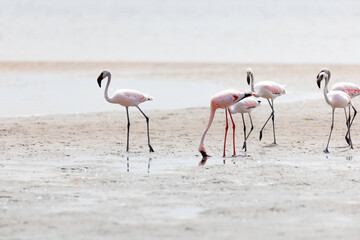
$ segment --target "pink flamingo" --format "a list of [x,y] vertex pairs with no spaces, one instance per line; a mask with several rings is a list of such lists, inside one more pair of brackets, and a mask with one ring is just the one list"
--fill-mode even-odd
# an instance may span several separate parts
[[[342,91],[346,93],[351,97],[349,98],[353,98],[360,95],[360,87],[357,85],[353,83],[344,82],[340,82],[334,84],[331,89],[333,91]],[[344,109],[346,120],[347,127],[350,123],[350,127],[351,127],[354,119],[357,113],[358,112],[354,111],[354,115],[352,121],[351,118],[351,109],[349,105],[349,117],[347,118],[346,108],[344,108]],[[330,81],[331,75],[330,71],[328,69],[324,68],[318,73],[317,78],[319,81],[319,75],[323,72],[327,74],[328,76],[329,81]],[[350,145],[351,136],[349,131],[348,133],[345,137],[346,142]]]
[[275,98],[284,94],[286,94],[285,89],[285,85],[281,85],[275,82],[269,81],[262,81],[258,83],[254,86],[254,79],[252,71],[249,67],[247,70],[247,82],[250,86],[251,83],[251,90],[254,94],[255,97],[261,97],[267,99],[268,102],[272,110],[272,112],[260,131],[260,141],[262,138],[262,132],[269,120],[272,118],[273,130],[273,134],[274,140],[273,144],[276,145],[275,131],[274,114],[274,104],[273,102]]
[[228,89],[230,90],[225,90],[218,93],[214,95],[211,99],[211,108],[209,120],[207,127],[204,132],[201,139],[199,148],[198,149],[204,158],[210,157],[206,152],[204,145],[204,140],[207,133],[214,119],[215,113],[218,108],[225,109],[226,120],[225,133],[224,144],[223,157],[225,157],[226,140],[228,128],[228,117],[227,113],[229,112],[230,117],[232,122],[233,130],[233,155],[236,156],[235,145],[235,126],[229,107],[243,99],[252,95],[252,93],[246,93],[245,91],[234,89]]
[[[333,90],[329,92],[328,89],[328,85],[329,79],[328,75],[324,72],[321,72],[317,80],[317,84],[320,89],[321,80],[325,79],[324,96],[326,101],[332,108],[332,123],[330,132],[329,137],[326,148],[323,153],[329,153],[328,148],[333,128],[334,124],[334,112],[336,108],[345,108],[351,105],[355,112],[356,112],[355,108],[352,105],[351,97],[343,91]],[[351,125],[347,123],[347,135],[350,131],[350,129]],[[352,142],[350,138],[350,148],[353,149]]]
[[111,74],[107,71],[103,71],[99,76],[97,80],[99,86],[101,89],[101,83],[104,78],[108,77],[108,79],[104,94],[106,99],[109,103],[118,104],[125,107],[126,109],[128,123],[127,126],[127,146],[126,151],[129,152],[129,136],[130,124],[128,108],[130,107],[134,107],[138,108],[141,113],[142,113],[146,120],[147,126],[147,132],[149,151],[154,152],[153,148],[150,144],[149,127],[149,119],[140,108],[138,105],[143,102],[152,101],[153,97],[147,94],[144,94],[139,91],[135,90],[125,89],[120,89],[116,91],[113,97],[109,97],[108,92],[108,88],[110,84],[111,78]]
[[[250,134],[253,130],[253,124],[251,116],[251,111],[260,105],[261,101],[258,100],[254,97],[249,97],[244,99],[243,99],[230,107],[230,112],[233,114],[237,113],[241,113],[243,122],[244,130],[244,141],[243,148],[245,151],[246,153],[247,149],[246,140],[247,140]],[[251,128],[248,134],[246,136],[246,126],[244,118],[244,113],[248,113],[251,124]]]

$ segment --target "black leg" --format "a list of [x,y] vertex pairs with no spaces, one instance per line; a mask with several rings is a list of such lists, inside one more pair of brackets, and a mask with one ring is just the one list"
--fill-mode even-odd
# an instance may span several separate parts
[[147,124],[147,130],[148,142],[149,150],[150,152],[154,152],[154,151],[150,143],[149,128],[149,119],[144,113],[138,106],[136,106],[143,115],[145,117]]
[[266,125],[270,119],[271,117],[272,119],[273,114],[274,114],[272,105],[271,104],[269,100],[268,101],[270,106],[272,110],[272,112],[267,120],[263,126],[260,131],[260,136],[259,138],[261,141],[262,137],[262,132]]
[[328,148],[332,132],[334,124],[334,113],[335,109],[332,109],[332,123],[330,132],[326,148],[324,151],[324,153],[329,153]]
[[250,134],[253,130],[254,129],[251,115],[252,114],[248,113],[251,125],[251,128],[247,135],[246,139],[248,139],[248,138]]
[[244,118],[244,114],[242,112],[241,114],[243,122],[243,127],[244,125],[243,131],[244,129],[244,141],[243,148],[245,152],[247,151],[246,138],[247,140],[246,135],[246,126]]
[[352,106],[353,110],[354,110],[354,114],[352,119],[350,123],[348,128],[348,132],[350,144],[350,148],[353,149],[352,141],[350,135],[350,129],[353,123],[355,116],[356,118],[357,113],[356,109]]
[[228,120],[227,113],[227,109],[225,109],[226,120],[225,131],[224,144],[223,157],[225,157],[226,149],[225,151],[226,147],[226,141],[228,129]]
[[[251,125],[251,128],[246,137],[246,141],[247,140],[250,134],[253,130],[254,129],[251,115],[252,114],[248,113]],[[244,141],[243,150],[245,147],[245,143]]]
[[[344,108],[345,117],[346,119],[346,123],[347,129],[349,129],[350,122],[350,118],[348,118],[346,110],[346,108]],[[347,131],[346,136],[345,134],[345,139],[349,146],[350,146],[350,140],[348,136],[349,135],[349,131]],[[350,115],[350,107],[349,109],[349,117]]]
[[273,99],[271,99],[271,101],[272,105],[271,103],[272,111],[272,117],[273,131],[274,142],[272,143],[276,145],[277,143],[276,144],[275,129],[275,123],[274,119],[275,117],[274,112],[274,108]]
[[129,116],[128,107],[126,107],[127,118],[128,122],[127,127],[127,146],[126,150],[128,153],[129,149],[129,137],[130,123]]

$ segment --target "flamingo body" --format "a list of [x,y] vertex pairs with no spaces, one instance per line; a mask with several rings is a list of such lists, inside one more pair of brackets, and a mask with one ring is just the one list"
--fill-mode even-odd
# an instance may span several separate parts
[[353,83],[344,82],[341,82],[337,83],[332,86],[332,90],[336,90],[345,92],[346,93],[352,98],[353,98],[360,95],[360,87],[357,85]]
[[232,114],[239,113],[249,113],[255,108],[260,105],[261,101],[258,100],[254,97],[250,97],[243,99],[230,107],[230,111]]
[[125,107],[129,107],[133,106],[133,107],[137,106],[141,103],[148,101],[152,101],[153,97],[147,94],[145,94],[139,91],[130,89],[119,89],[121,90],[117,90],[111,98],[112,98],[113,103],[120,104],[120,105]]
[[226,109],[238,102],[242,99],[245,93],[245,91],[234,89],[228,89],[230,90],[225,90],[218,93],[214,95],[211,99],[211,104],[213,105],[217,108]]
[[350,96],[346,93],[342,91],[335,90],[335,91],[332,90],[327,93],[327,97],[326,102],[333,108],[344,108],[350,106],[351,106],[351,100]]
[[254,87],[255,91],[255,95],[256,97],[260,97],[268,99],[273,99],[286,93],[285,90],[285,86],[272,81],[263,81],[256,83]]

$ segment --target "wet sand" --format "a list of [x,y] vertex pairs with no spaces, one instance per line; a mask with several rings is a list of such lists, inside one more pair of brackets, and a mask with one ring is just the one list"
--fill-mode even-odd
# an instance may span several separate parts
[[[354,239],[360,235],[359,223],[360,195],[360,139],[357,121],[354,122],[352,134],[354,150],[347,149],[344,137],[346,130],[343,110],[336,110],[334,129],[328,155],[323,154],[331,124],[331,109],[321,97],[317,99],[275,103],[276,119],[277,146],[271,146],[272,138],[271,124],[265,130],[262,142],[258,140],[259,129],[270,113],[270,108],[265,101],[252,114],[255,128],[248,142],[248,155],[241,152],[243,128],[240,115],[235,115],[237,156],[231,158],[232,148],[231,141],[227,141],[227,158],[221,158],[224,130],[224,112],[219,110],[205,140],[205,146],[212,157],[202,166],[198,166],[201,160],[197,148],[209,116],[209,109],[205,107],[173,110],[150,110],[146,112],[150,119],[151,141],[156,153],[149,153],[146,143],[146,126],[144,118],[136,110],[132,110],[130,153],[126,153],[126,111],[119,107],[119,111],[77,114],[1,118],[0,125],[1,156],[0,171],[3,186],[0,192],[0,239],[121,239],[180,239],[231,239],[235,238],[254,239]],[[239,81],[245,81],[245,69],[251,65],[255,74],[255,81],[270,80],[285,84],[298,94],[304,91],[313,91],[322,96],[315,83],[315,76],[323,66],[313,65],[225,64],[89,63],[1,63],[0,69],[8,74],[20,72],[46,72],[56,74],[96,75],[102,68],[111,69],[117,76],[143,79],[149,77],[164,81],[191,81],[235,84]],[[347,65],[342,66],[330,65],[332,72],[331,84],[338,80],[356,82],[360,72],[360,67]],[[354,99],[355,106],[359,105],[359,99]]]

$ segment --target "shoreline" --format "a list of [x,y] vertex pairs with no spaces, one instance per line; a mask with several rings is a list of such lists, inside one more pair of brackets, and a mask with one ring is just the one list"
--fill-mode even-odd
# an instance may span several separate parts
[[[169,110],[147,110],[146,114],[150,119],[150,137],[155,153],[148,153],[145,118],[138,111],[131,111],[130,152],[126,153],[126,113],[124,109],[102,112],[0,118],[0,175],[3,185],[0,194],[0,235],[7,239],[62,239],[66,238],[107,239],[143,239],[145,235],[149,239],[176,239],[180,236],[187,239],[234,238],[240,236],[253,239],[327,239],[331,238],[350,239],[359,236],[360,231],[356,223],[360,221],[359,208],[360,131],[355,119],[351,134],[355,149],[348,149],[344,138],[346,131],[344,112],[340,108],[335,115],[335,125],[329,148],[330,155],[323,154],[331,124],[331,109],[322,98],[317,100],[305,99],[292,103],[275,101],[275,115],[277,146],[271,146],[272,138],[271,121],[263,133],[263,140],[259,141],[259,129],[270,114],[270,108],[265,100],[252,114],[254,129],[247,142],[248,152],[246,156],[241,150],[243,139],[243,127],[240,113],[233,115],[236,126],[236,148],[238,156],[232,157],[232,129],[229,128],[226,157],[222,159],[225,121],[224,111],[216,111],[214,121],[205,139],[206,151],[212,156],[204,166],[197,166],[202,158],[197,149],[203,132],[208,122],[210,111],[209,107],[188,108]],[[139,65],[124,73],[114,72],[119,78],[154,78],[163,81],[176,81],[181,78],[189,81],[218,82],[232,84],[245,81],[244,69],[228,66],[196,68],[161,67],[154,69],[149,66]],[[255,81],[265,80],[269,73],[279,84],[287,81],[297,94],[307,91],[323,95],[316,85],[317,66],[301,67],[276,68],[269,66],[256,71]],[[360,73],[360,67],[348,73],[340,67],[334,69],[334,80],[350,79]],[[91,76],[99,71],[95,68],[90,71],[75,67],[81,76]],[[248,116],[244,115],[249,131],[250,127]],[[57,75],[57,70],[46,70]],[[286,81],[286,75],[294,77]],[[354,99],[355,105],[360,100]]]

